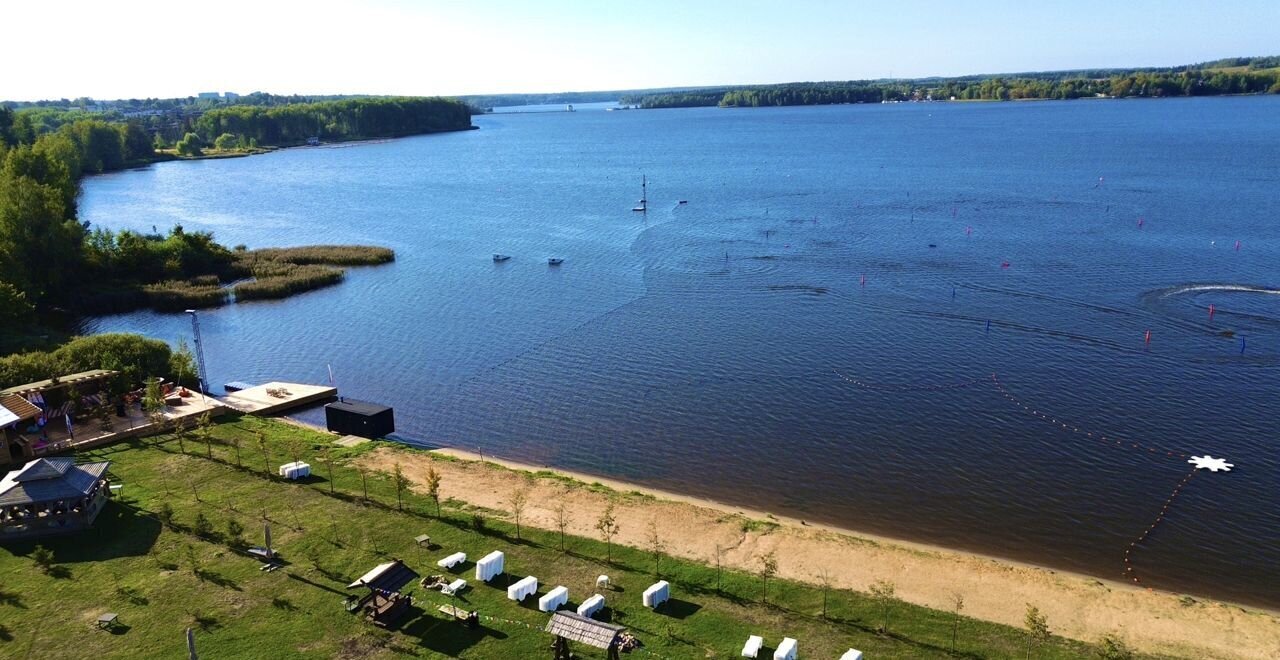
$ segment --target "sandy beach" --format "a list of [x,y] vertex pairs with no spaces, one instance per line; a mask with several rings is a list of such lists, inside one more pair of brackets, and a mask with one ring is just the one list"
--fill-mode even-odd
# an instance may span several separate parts
[[[595,538],[594,523],[612,496],[621,528],[616,542],[643,547],[646,526],[656,518],[667,534],[668,553],[685,558],[712,563],[717,545],[723,548],[725,565],[753,571],[760,553],[777,552],[780,576],[816,584],[818,570],[828,570],[833,586],[864,591],[874,580],[893,580],[901,600],[947,610],[953,593],[964,595],[965,615],[1020,627],[1028,602],[1043,610],[1055,634],[1092,642],[1111,633],[1138,650],[1187,657],[1240,658],[1280,658],[1280,620],[1278,613],[1158,591],[949,549],[867,535],[582,474],[558,470],[554,473],[580,482],[530,474],[543,469],[515,463],[448,449],[432,452],[460,460],[434,460],[430,453],[383,446],[358,459],[371,469],[389,471],[398,461],[415,485],[423,484],[428,464],[442,474],[441,497],[501,511],[509,494],[523,483],[531,489],[523,524],[554,530],[553,507],[563,501],[571,512],[570,534]],[[603,484],[616,493],[583,487],[593,483]]]

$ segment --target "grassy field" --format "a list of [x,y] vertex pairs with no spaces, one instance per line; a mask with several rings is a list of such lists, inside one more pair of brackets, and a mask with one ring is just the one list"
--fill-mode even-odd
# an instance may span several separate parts
[[[212,427],[210,444],[192,432],[182,442],[170,435],[137,440],[77,456],[81,460],[112,460],[112,477],[124,486],[123,497],[107,506],[93,531],[45,542],[56,562],[47,574],[32,561],[33,542],[0,547],[0,658],[86,658],[138,658],[185,657],[184,629],[192,626],[202,658],[385,658],[397,656],[491,658],[550,657],[550,637],[539,631],[549,616],[536,610],[536,598],[519,605],[505,598],[506,575],[487,585],[476,582],[470,561],[457,571],[471,583],[457,604],[480,611],[483,626],[474,632],[445,619],[435,608],[450,599],[413,585],[416,608],[397,631],[380,630],[342,609],[345,585],[387,557],[399,557],[424,575],[439,573],[434,561],[458,550],[473,560],[494,549],[506,552],[508,576],[537,575],[541,594],[558,584],[569,587],[572,607],[594,592],[595,576],[608,573],[615,585],[606,592],[607,618],[627,626],[645,645],[632,657],[733,658],[751,633],[766,637],[765,658],[784,635],[798,639],[801,658],[836,658],[849,646],[863,650],[869,658],[1027,658],[1027,636],[1023,630],[961,618],[958,651],[951,652],[952,614],[892,602],[887,633],[877,632],[886,612],[866,594],[832,590],[825,618],[820,588],[777,580],[769,581],[769,605],[763,604],[761,578],[725,570],[718,589],[715,567],[664,558],[659,569],[672,586],[672,600],[656,613],[641,606],[641,592],[654,581],[654,555],[639,549],[612,547],[613,564],[605,563],[606,545],[595,539],[569,538],[563,553],[558,534],[523,527],[520,540],[506,515],[447,500],[438,519],[432,502],[420,494],[405,492],[400,512],[391,475],[362,474],[344,462],[361,450],[332,447],[331,436],[277,422],[229,416]],[[271,521],[274,545],[288,565],[264,574],[229,531],[228,520],[238,521],[248,544],[261,544],[264,515]],[[1093,647],[1056,637],[1032,651],[1035,658],[1096,657]],[[281,482],[263,472],[296,457],[312,463],[314,477],[306,483]],[[96,616],[107,611],[119,613],[120,627],[110,632],[95,628]],[[412,538],[430,533],[435,548],[420,550]],[[581,658],[602,658],[604,653],[574,645]],[[322,452],[330,447],[334,466],[332,483]],[[161,522],[166,505],[174,512],[169,525]],[[209,521],[202,534],[197,516]],[[365,483],[371,503],[362,504]]]

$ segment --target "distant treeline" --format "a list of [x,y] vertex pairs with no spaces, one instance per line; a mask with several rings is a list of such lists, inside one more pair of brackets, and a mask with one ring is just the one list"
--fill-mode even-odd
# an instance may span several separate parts
[[332,140],[364,138],[393,137],[470,128],[471,109],[464,103],[453,99],[437,98],[369,98],[274,106],[232,106],[214,109],[204,113],[194,122],[194,130],[206,143],[211,143],[219,136],[226,134],[253,140],[260,146],[287,146],[305,143],[311,137]]
[[694,107],[701,106],[742,107],[868,103],[920,100],[981,100],[1070,99],[1092,97],[1158,97],[1269,93],[1280,93],[1280,56],[1256,58],[1232,58],[1171,69],[1105,70],[1016,74],[1005,76],[975,76],[902,80],[789,83],[774,85],[714,88],[622,97],[622,102],[648,108]]

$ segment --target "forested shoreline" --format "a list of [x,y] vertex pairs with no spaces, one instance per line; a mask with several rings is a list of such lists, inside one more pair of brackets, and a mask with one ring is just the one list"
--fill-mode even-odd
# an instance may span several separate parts
[[700,107],[704,106],[745,107],[924,101],[998,101],[1039,99],[1118,98],[1157,98],[1238,94],[1280,94],[1280,56],[1251,58],[1234,58],[1170,69],[1100,70],[904,80],[812,82],[785,83],[773,85],[736,86],[625,96],[620,102],[645,108]]
[[[237,301],[282,297],[340,282],[345,275],[340,266],[380,264],[395,260],[392,250],[368,246],[314,246],[303,248],[254,250],[220,245],[209,232],[187,232],[180,226],[149,233],[93,227],[77,217],[78,184],[83,175],[114,171],[176,156],[163,150],[164,138],[140,121],[110,122],[76,113],[50,114],[45,108],[32,111],[0,107],[0,355],[33,348],[51,349],[58,341],[43,321],[49,313],[80,314],[125,311],[142,307],[171,310],[227,304],[233,295]],[[193,122],[174,150],[178,156],[200,156],[207,149],[222,152],[299,144],[311,138],[338,139],[380,138],[470,128],[470,109],[459,101],[432,98],[383,98],[333,101],[269,107],[229,107],[206,112]],[[57,364],[56,359],[14,356],[35,364]]]

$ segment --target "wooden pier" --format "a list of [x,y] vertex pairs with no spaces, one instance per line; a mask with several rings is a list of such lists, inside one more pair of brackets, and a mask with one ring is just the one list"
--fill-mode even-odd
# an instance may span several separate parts
[[281,382],[272,382],[231,393],[220,399],[228,406],[245,413],[260,416],[274,415],[289,410],[307,406],[337,398],[337,388],[333,387]]

